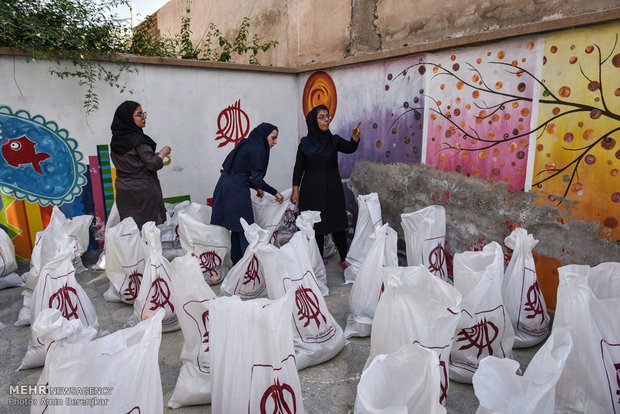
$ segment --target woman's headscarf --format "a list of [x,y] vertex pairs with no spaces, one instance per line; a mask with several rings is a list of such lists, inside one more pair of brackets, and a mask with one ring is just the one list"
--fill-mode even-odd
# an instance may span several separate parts
[[116,109],[113,120],[111,125],[112,137],[110,146],[112,151],[118,154],[124,154],[141,144],[148,144],[155,152],[156,148],[156,143],[150,137],[143,133],[141,128],[136,125],[133,119],[134,112],[140,104],[133,101],[126,101],[119,105]]
[[270,149],[268,137],[277,127],[269,123],[263,122],[252,130],[247,138],[241,140],[233,150],[227,156],[222,166],[222,171],[230,172],[234,160],[236,156],[244,146],[250,146],[242,152],[247,156],[243,161],[245,170],[252,171],[261,170],[266,171],[269,160]]
[[330,130],[325,131],[321,131],[318,125],[317,116],[319,110],[324,110],[329,111],[326,105],[318,105],[309,112],[306,117],[306,122],[308,130],[308,135],[303,137],[300,142],[299,149],[302,152],[306,155],[312,157],[323,157],[329,155],[336,149],[339,140],[338,136],[332,134]]

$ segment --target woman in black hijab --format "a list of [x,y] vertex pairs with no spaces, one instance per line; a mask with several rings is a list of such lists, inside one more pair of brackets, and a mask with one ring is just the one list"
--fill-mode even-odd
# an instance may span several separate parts
[[320,105],[313,108],[306,116],[308,135],[302,138],[298,148],[293,175],[291,202],[296,203],[299,198],[299,211],[309,210],[320,211],[322,220],[314,226],[316,239],[321,255],[323,254],[324,236],[331,233],[340,256],[340,267],[346,268],[345,260],[348,249],[345,231],[347,227],[347,218],[345,206],[344,193],[338,166],[338,152],[349,154],[357,150],[361,133],[360,123],[352,130],[352,139],[348,141],[338,135],[332,134],[329,129],[331,118],[328,108],[324,105]]
[[146,114],[139,103],[131,101],[125,101],[116,109],[111,127],[112,135],[111,146],[111,158],[116,168],[117,175],[115,184],[116,192],[116,203],[121,220],[132,216],[139,228],[148,221],[153,221],[157,224],[162,224],[166,218],[166,213],[161,189],[157,175],[157,171],[163,167],[163,158],[171,152],[170,146],[164,146],[161,151],[156,152],[156,143],[142,131],[146,124]]
[[277,144],[278,132],[277,126],[267,123],[262,123],[251,131],[248,137],[240,141],[237,145],[228,155],[222,165],[221,174],[214,190],[212,208],[211,224],[223,226],[231,231],[231,257],[233,264],[237,263],[242,257],[248,245],[239,219],[243,217],[248,224],[254,223],[254,219],[250,194],[250,188],[255,189],[260,198],[267,192],[275,196],[276,200],[281,203],[284,199],[281,194],[263,180],[268,166],[270,149]]

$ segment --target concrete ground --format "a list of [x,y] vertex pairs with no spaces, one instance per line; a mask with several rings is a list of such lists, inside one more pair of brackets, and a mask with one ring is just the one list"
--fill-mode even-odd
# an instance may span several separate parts
[[[352,413],[359,379],[370,350],[370,337],[364,338],[352,338],[335,358],[320,365],[306,368],[299,372],[303,396],[303,404],[307,414],[329,414]],[[21,288],[0,289],[0,322],[8,325],[0,333],[0,413],[29,413],[29,407],[9,405],[9,385],[36,385],[42,369],[16,371],[25,353],[30,334],[30,327],[13,327],[22,303]],[[122,303],[108,303],[102,297],[109,284],[103,271],[89,270],[78,275],[77,279],[90,298],[96,310],[102,329],[113,332],[121,328],[133,311],[133,307]],[[159,356],[164,402],[164,412],[180,414],[191,413],[211,413],[211,405],[184,407],[174,410],[166,407],[174,389],[181,364],[179,357],[183,343],[182,331],[163,333]],[[352,285],[345,285],[342,271],[333,256],[327,266],[328,283],[331,294],[325,298],[329,309],[336,320],[344,329],[348,311],[348,296]],[[447,412],[453,414],[472,414],[477,410],[478,402],[471,385],[450,381],[447,404]],[[514,350],[514,356],[524,371],[538,347]],[[98,254],[88,251],[83,260],[88,269],[96,261]],[[213,287],[215,292],[219,293],[219,285]],[[28,269],[22,266],[21,273]]]

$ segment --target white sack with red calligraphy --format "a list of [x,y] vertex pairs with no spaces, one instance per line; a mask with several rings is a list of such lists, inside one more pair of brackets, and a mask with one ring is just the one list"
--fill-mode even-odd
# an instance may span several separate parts
[[507,247],[513,249],[512,257],[505,271],[502,295],[504,300],[504,304],[511,319],[515,335],[514,348],[531,347],[541,342],[549,335],[550,319],[542,293],[538,282],[532,250],[538,241],[523,228],[517,228],[503,241]]
[[569,356],[556,389],[556,412],[603,413],[620,413],[620,262],[609,262],[600,264],[592,268],[585,265],[575,265],[563,266],[558,269],[560,281],[558,289],[556,311],[553,324],[553,331],[566,326],[570,331],[573,341],[574,349]]
[[105,274],[109,281],[109,287],[103,296],[106,301],[113,302],[123,302],[129,304],[133,304],[139,292],[145,268],[148,252],[147,247],[133,218],[127,217],[117,225],[106,230],[106,241],[105,245],[106,265]]
[[290,196],[292,192],[291,188],[280,192],[284,199],[282,203],[278,202],[272,194],[264,193],[263,197],[258,197],[253,191],[251,194],[252,206],[255,223],[265,230],[269,233],[269,243],[277,246],[278,238],[278,229],[286,210],[294,207],[290,201]]
[[345,330],[345,338],[356,337],[368,337],[371,333],[375,311],[381,295],[383,281],[381,276],[383,267],[398,267],[397,246],[397,234],[387,223],[376,228],[369,240],[369,250],[357,275],[349,296],[349,313]]
[[445,245],[446,227],[445,209],[442,206],[432,205],[417,211],[401,215],[401,224],[403,228],[406,247],[407,260],[408,266],[418,266],[423,265],[432,273],[447,282],[451,283],[447,270]]
[[184,343],[180,356],[182,364],[174,391],[168,403],[169,408],[176,408],[188,405],[202,405],[211,403],[211,365],[209,348],[209,308],[216,295],[210,287],[205,283],[200,265],[193,253],[188,253],[186,255],[174,259],[171,264],[172,299],[177,309],[177,316],[183,333]]
[[296,226],[305,237],[306,245],[306,249],[314,275],[319,285],[322,294],[325,296],[329,294],[329,290],[327,284],[327,276],[325,266],[318,247],[315,237],[314,224],[320,221],[320,212],[316,211],[308,210],[303,212],[296,218]]
[[327,361],[339,353],[345,345],[345,340],[342,329],[332,316],[322,295],[319,284],[313,273],[308,251],[308,241],[305,235],[300,231],[295,234],[287,244],[280,248],[277,259],[277,272],[266,273],[267,289],[270,299],[275,299],[290,293],[295,299],[295,305],[292,311],[293,327],[293,335],[296,363],[298,370]]
[[294,298],[290,293],[276,300],[259,299],[250,301],[242,301],[237,297],[224,297],[216,299],[210,307],[210,339],[212,390],[212,400],[211,409],[213,413],[246,413],[251,414],[280,412],[303,414],[304,410],[300,383],[295,361],[291,316]]
[[344,271],[345,283],[353,283],[360,268],[367,254],[369,247],[369,238],[374,232],[376,227],[382,226],[381,208],[377,193],[371,193],[367,195],[360,195],[357,197],[358,209],[358,215],[354,234],[346,259],[346,263],[348,266]]
[[454,255],[454,287],[464,296],[461,305],[461,313],[450,355],[450,379],[458,382],[471,383],[473,375],[476,371],[480,360],[490,355],[500,358],[509,358],[512,354],[512,347],[514,340],[514,331],[508,314],[504,306],[502,296],[502,284],[504,273],[504,258],[501,246],[496,241],[485,245],[482,251],[468,251]]
[[446,409],[439,403],[441,376],[438,353],[432,350],[422,347],[418,344],[406,344],[394,353],[377,355],[370,364],[362,373],[357,389],[354,410],[354,414],[403,413],[446,414]]
[[423,266],[416,267],[387,267],[383,269],[383,278],[385,289],[376,308],[372,330],[370,355],[365,365],[368,366],[378,354],[388,354],[396,351],[406,344],[417,343],[426,348],[431,349],[439,354],[441,378],[441,390],[439,402],[445,405],[448,388],[448,360],[456,327],[460,317],[461,294],[452,286],[432,274]]

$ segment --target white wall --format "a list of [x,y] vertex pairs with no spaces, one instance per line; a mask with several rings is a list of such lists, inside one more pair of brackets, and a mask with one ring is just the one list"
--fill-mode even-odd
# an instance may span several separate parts
[[84,156],[84,163],[88,163],[88,156],[97,155],[96,145],[110,143],[110,126],[115,108],[126,99],[138,101],[148,113],[147,125],[144,131],[158,143],[158,147],[169,144],[172,149],[172,163],[161,170],[159,174],[165,198],[189,194],[193,201],[204,203],[212,195],[222,162],[232,147],[232,143],[218,149],[220,141],[215,141],[218,115],[225,108],[241,99],[241,108],[247,113],[252,128],[263,122],[269,122],[278,126],[280,134],[277,146],[272,151],[266,181],[280,191],[290,187],[298,136],[297,114],[300,110],[297,81],[294,74],[156,65],[138,65],[139,73],[124,76],[133,94],[122,93],[117,89],[102,84],[97,87],[100,102],[98,111],[87,117],[82,106],[84,91],[74,79],[60,79],[48,73],[48,67],[55,64],[43,61],[27,62],[25,57],[0,56],[0,106],[9,106],[13,112],[26,109],[31,116],[41,115],[48,121],[53,121],[68,131],[70,137],[78,141],[78,149]]

